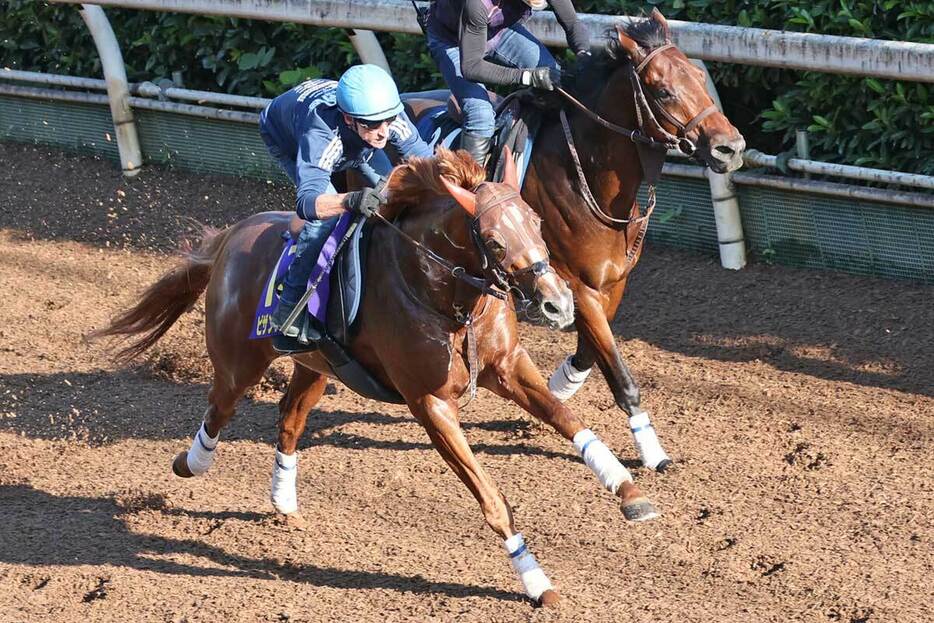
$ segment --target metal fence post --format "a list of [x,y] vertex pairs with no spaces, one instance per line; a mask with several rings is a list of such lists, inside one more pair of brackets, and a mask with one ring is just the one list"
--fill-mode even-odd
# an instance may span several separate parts
[[101,6],[89,4],[82,4],[81,14],[92,35],[101,60],[123,173],[127,178],[137,175],[142,165],[142,154],[134,118],[129,102],[130,95],[122,54],[111,26]]
[[[724,268],[736,270],[743,268],[746,264],[746,252],[744,235],[737,194],[731,178],[731,173],[718,174],[708,169],[705,173],[709,181],[712,204],[715,218],[721,263]],[[708,93],[716,106],[722,112],[723,108],[716,88],[704,63],[698,59],[691,61],[705,72]]]
[[388,62],[374,32],[369,30],[347,29],[348,35],[356,51],[364,63],[377,65],[392,75]]

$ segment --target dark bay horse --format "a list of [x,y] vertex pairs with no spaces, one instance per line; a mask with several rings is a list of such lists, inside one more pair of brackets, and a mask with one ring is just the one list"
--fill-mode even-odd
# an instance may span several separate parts
[[[671,462],[659,443],[646,411],[640,407],[640,391],[616,344],[610,325],[620,304],[630,273],[639,259],[648,219],[641,217],[636,195],[644,176],[643,168],[660,170],[661,163],[643,162],[636,142],[618,130],[630,128],[661,145],[679,145],[695,159],[719,174],[740,168],[746,141],[715,106],[705,88],[705,74],[671,43],[668,23],[656,8],[649,19],[608,31],[606,47],[573,69],[574,81],[564,87],[593,114],[578,109],[567,98],[559,101],[566,122],[552,110],[546,115],[539,130],[522,190],[523,199],[543,218],[542,232],[556,271],[569,282],[576,301],[577,351],[560,365],[548,383],[556,397],[567,401],[580,387],[596,362],[606,378],[618,407],[626,411],[642,464],[662,472]],[[616,132],[593,118],[592,114],[617,127]]]
[[[385,386],[396,390],[425,429],[438,452],[476,498],[487,523],[499,535],[529,598],[546,603],[557,601],[557,593],[516,529],[510,506],[472,452],[459,424],[458,400],[469,388],[473,371],[480,386],[510,400],[554,428],[573,444],[603,485],[619,497],[624,516],[631,520],[651,519],[657,513],[607,446],[556,398],[518,340],[515,311],[506,302],[455,279],[455,273],[386,225],[377,225],[373,231],[359,319],[360,329],[348,348]],[[219,233],[208,232],[198,248],[185,254],[182,263],[146,290],[136,304],[95,335],[133,337],[136,341],[122,352],[131,357],[154,344],[205,291],[205,335],[215,375],[204,420],[188,451],[177,456],[172,468],[182,477],[204,474],[211,465],[220,432],[233,416],[235,404],[277,356],[268,339],[249,340],[251,321],[270,269],[282,248],[281,235],[292,217],[286,213],[268,212],[252,216]],[[388,203],[381,212],[426,249],[483,281],[498,271],[497,281],[539,309],[540,316],[557,329],[573,322],[573,300],[569,289],[550,267],[538,217],[519,196],[514,166],[508,168],[503,184],[484,182],[484,173],[465,152],[442,151],[433,159],[416,159],[395,169],[388,184]],[[279,405],[278,441],[273,469],[272,502],[279,513],[297,513],[297,447],[309,412],[322,396],[330,369],[318,352],[293,355],[294,369],[288,388]]]

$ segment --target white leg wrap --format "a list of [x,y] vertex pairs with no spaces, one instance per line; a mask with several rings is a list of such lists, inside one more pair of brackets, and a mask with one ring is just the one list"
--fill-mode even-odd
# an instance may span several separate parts
[[642,464],[651,469],[655,469],[663,460],[671,460],[661,447],[654,429],[651,423],[647,412],[641,411],[629,418],[629,424]]
[[513,567],[519,576],[527,595],[534,600],[538,600],[545,591],[553,589],[553,586],[539,565],[536,559],[527,547],[520,532],[504,541],[504,546],[510,558]]
[[561,401],[565,401],[572,397],[581,387],[591,372],[591,369],[580,371],[571,362],[573,357],[569,355],[555,371],[550,378],[548,384],[549,389],[555,397]]
[[201,427],[195,436],[186,457],[187,466],[191,473],[196,476],[206,473],[212,464],[214,459],[215,451],[219,437],[211,438],[207,433],[203,422]]
[[575,434],[573,441],[574,445],[582,457],[585,463],[595,474],[605,488],[615,494],[620,486],[625,481],[632,482],[633,478],[630,473],[620,462],[604,443],[589,429],[584,429]]
[[271,494],[271,500],[274,507],[277,512],[285,514],[296,512],[298,508],[296,484],[297,474],[297,453],[289,455],[281,453],[277,448],[275,454],[275,458],[272,475]]

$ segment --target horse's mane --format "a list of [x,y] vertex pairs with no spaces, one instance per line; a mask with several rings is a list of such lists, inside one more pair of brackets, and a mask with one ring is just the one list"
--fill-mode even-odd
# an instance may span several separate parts
[[414,157],[392,171],[388,188],[388,205],[381,211],[388,219],[397,216],[402,210],[416,208],[430,202],[432,198],[450,196],[440,178],[444,177],[450,182],[464,188],[472,190],[485,180],[485,172],[467,152],[460,150],[456,152],[439,147],[434,156],[427,158]]
[[[576,95],[585,102],[589,102],[596,97],[606,84],[609,75],[619,67],[631,61],[620,44],[616,28],[612,27],[605,30],[602,35],[604,45],[589,57],[585,57],[569,70],[572,77],[571,88]],[[658,21],[650,18],[627,24],[624,29],[625,34],[638,43],[646,53],[669,42],[670,35],[666,27]]]

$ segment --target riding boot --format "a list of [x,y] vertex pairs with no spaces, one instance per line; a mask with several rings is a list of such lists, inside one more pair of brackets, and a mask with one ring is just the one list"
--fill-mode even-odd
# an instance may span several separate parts
[[488,153],[492,141],[491,137],[486,137],[467,131],[463,131],[461,135],[460,148],[468,152],[478,164],[485,167]]
[[[301,315],[288,327],[283,328],[283,326],[305,292],[306,281],[301,281],[300,277],[296,277],[291,280],[291,286],[289,276],[301,258],[297,256],[290,267],[275,311],[271,319],[271,323],[274,328],[281,331],[286,337],[297,337],[301,330],[303,318]],[[301,286],[296,286],[295,283],[301,283]]]
[[[272,326],[279,331],[305,293],[309,279],[328,236],[337,224],[339,217],[335,216],[327,219],[306,221],[298,237],[295,247],[295,256],[284,278],[278,305],[271,319]],[[294,338],[302,336],[303,327],[306,323],[304,317],[309,315],[305,313],[298,316],[293,324],[281,333],[287,337]],[[318,332],[313,330],[304,335],[313,336]]]

